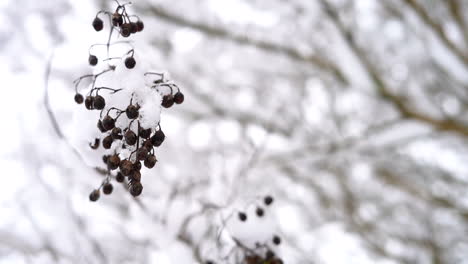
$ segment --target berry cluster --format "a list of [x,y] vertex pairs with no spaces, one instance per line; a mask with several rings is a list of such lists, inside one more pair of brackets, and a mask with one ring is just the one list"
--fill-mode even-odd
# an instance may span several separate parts
[[[274,235],[271,237],[271,241],[263,242],[264,243],[256,242],[255,247],[251,248],[242,243],[239,239],[233,237],[235,244],[235,248],[231,250],[231,254],[236,254],[240,255],[241,264],[284,264],[283,260],[277,256],[275,252],[275,248],[281,244],[281,239],[278,235]],[[265,216],[265,212],[266,208],[272,204],[274,200],[272,196],[265,196],[261,203],[256,201],[256,206],[255,213],[256,217],[261,218]],[[248,221],[247,213],[242,211],[238,211],[237,216],[238,220],[242,222]],[[216,262],[212,260],[207,260],[204,264],[216,264]],[[228,259],[229,256],[225,256],[221,258],[224,260]]]
[[[110,35],[107,44],[93,44],[90,49],[95,46],[103,45],[107,46],[107,58],[102,61],[108,62],[105,69],[95,74],[84,75],[75,81],[75,103],[84,105],[87,110],[94,111],[99,111],[99,118],[96,125],[101,134],[101,138],[95,138],[90,147],[96,150],[102,147],[106,154],[101,157],[109,173],[99,188],[93,190],[89,196],[90,201],[97,201],[100,196],[101,189],[104,194],[110,194],[114,190],[111,181],[114,177],[118,183],[126,183],[130,195],[139,196],[142,192],[141,173],[142,165],[150,169],[156,165],[157,159],[155,153],[155,148],[161,146],[165,139],[165,135],[158,120],[154,126],[144,126],[142,120],[145,116],[141,105],[148,104],[147,96],[136,91],[129,92],[130,88],[115,88],[104,86],[97,86],[96,82],[101,76],[115,71],[117,66],[109,62],[117,60],[122,61],[126,68],[130,70],[134,68],[136,64],[133,47],[121,57],[109,57],[109,47],[123,42],[111,43],[113,32],[119,32],[117,36],[128,37],[132,34],[143,31],[144,23],[139,18],[135,21],[130,20],[137,16],[129,16],[126,7],[129,3],[121,5],[117,1],[118,5],[113,13],[102,11],[98,12],[92,23],[93,28],[97,31],[101,31],[104,26],[103,20],[98,15],[105,14],[109,16]],[[146,72],[141,78],[156,76],[157,78],[144,88],[158,94],[162,106],[169,109],[174,103],[181,104],[184,100],[184,96],[177,85],[165,79],[164,74],[155,72]],[[83,79],[91,79],[92,83],[85,97],[78,90],[79,85]],[[118,93],[124,94],[118,99],[121,101],[126,99],[126,106],[122,108],[112,104],[113,99]],[[89,64],[93,66],[98,64],[98,56],[89,54]],[[152,116],[147,111],[146,116]]]

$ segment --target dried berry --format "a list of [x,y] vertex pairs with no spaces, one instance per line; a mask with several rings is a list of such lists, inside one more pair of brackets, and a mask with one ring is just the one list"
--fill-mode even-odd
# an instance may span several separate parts
[[146,129],[140,128],[139,132],[139,136],[145,139],[149,138],[151,135],[151,128]]
[[77,104],[82,104],[84,100],[83,95],[79,93],[76,93],[74,99]]
[[100,120],[98,120],[97,126],[99,130],[103,133],[107,131],[104,127],[103,128],[102,121]]
[[133,170],[133,163],[129,160],[123,160],[120,164],[120,169],[121,173],[125,176],[127,176],[131,174]]
[[100,141],[97,137],[92,145],[90,142],[90,146],[92,149],[96,149],[98,148],[100,144]]
[[267,205],[269,205],[273,203],[273,197],[269,196],[265,196],[267,197],[264,197],[264,203]]
[[271,259],[275,256],[274,252],[273,252],[270,250],[267,251],[265,257],[266,255],[266,259]]
[[140,32],[144,29],[144,23],[140,20],[139,19],[136,23],[137,27],[137,31]]
[[93,201],[94,202],[98,200],[100,196],[100,194],[99,190],[95,189],[97,190],[93,190],[90,194],[89,197],[90,201]]
[[132,130],[129,130],[125,133],[124,138],[125,136],[125,141],[128,145],[132,145],[136,144],[137,140],[137,136],[136,135]]
[[142,167],[141,162],[137,160],[133,165],[133,169],[139,171],[140,171]]
[[122,15],[116,12],[115,12],[112,17],[112,22],[113,26],[117,27],[122,25],[123,23],[123,19]]
[[256,214],[258,217],[262,217],[264,215],[264,211],[261,207],[257,207],[256,210]]
[[275,235],[272,240],[275,245],[279,245],[281,242],[281,238],[279,236]]
[[154,147],[153,146],[151,142],[152,141],[148,139],[144,141],[143,146],[144,147],[150,150]]
[[247,220],[247,216],[244,212],[240,212],[239,211],[238,216],[241,221],[246,221]]
[[157,130],[153,136],[151,138],[152,145],[158,147],[162,144],[165,138],[165,135],[163,131],[161,130]]
[[138,30],[138,25],[137,27],[136,22],[131,22],[130,25],[130,32],[133,34],[137,32]]
[[141,180],[141,173],[138,171],[134,170],[129,176],[129,179],[133,182],[140,182]]
[[148,149],[144,148],[146,147],[142,147],[137,150],[136,155],[137,160],[145,160],[148,155]]
[[114,127],[111,132],[111,135],[114,140],[118,140],[122,139],[122,135],[121,134],[122,132],[121,128],[117,127]]
[[178,92],[174,95],[174,102],[177,104],[182,104],[184,101],[184,97],[183,93],[181,93],[180,91]]
[[134,105],[129,105],[126,110],[126,114],[129,119],[134,119],[138,117],[139,115],[138,106]]
[[124,175],[122,173],[118,172],[116,176],[116,181],[119,182],[123,182],[124,180]]
[[102,141],[102,146],[106,149],[110,149],[113,142],[113,140],[111,136],[106,136]]
[[116,154],[109,156],[107,164],[109,169],[114,170],[118,168],[120,164],[120,160],[121,161],[118,155]]
[[94,55],[89,55],[88,61],[90,65],[94,66],[97,65],[98,61],[98,58]]
[[103,28],[103,22],[100,18],[96,17],[93,21],[92,24],[93,28],[97,31],[101,31]]
[[129,69],[131,69],[135,67],[136,62],[134,58],[133,57],[129,57],[125,59],[125,66]]
[[94,97],[90,96],[87,96],[85,100],[85,106],[88,110],[92,110],[93,108],[93,103]]
[[107,131],[113,129],[115,126],[115,121],[111,116],[107,115],[103,118],[102,123],[103,126],[105,130],[106,129]]
[[163,96],[162,105],[162,106],[166,108],[170,108],[174,103],[174,97],[171,94]]
[[131,33],[131,27],[129,23],[124,23],[126,24],[122,24],[120,28],[120,32],[123,37],[129,37]]
[[130,192],[132,196],[138,196],[142,193],[143,187],[141,183],[139,182],[136,182],[132,183],[129,189]]
[[113,190],[113,185],[111,183],[107,183],[103,185],[103,193],[107,195],[111,194]]
[[97,94],[94,98],[93,103],[93,107],[98,110],[102,110],[105,106],[105,100],[102,96],[98,95]]
[[150,168],[150,169],[154,167],[157,161],[156,156],[154,155],[149,155],[149,157],[148,155],[144,161],[144,163],[145,167]]

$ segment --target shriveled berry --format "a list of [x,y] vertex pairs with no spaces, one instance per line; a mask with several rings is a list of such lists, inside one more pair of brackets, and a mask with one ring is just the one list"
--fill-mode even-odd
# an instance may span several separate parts
[[129,69],[131,69],[135,67],[136,63],[135,59],[133,57],[129,57],[125,59],[125,66]]
[[92,110],[93,109],[93,105],[94,97],[92,96],[87,96],[85,100],[85,106],[88,110]]
[[137,27],[136,22],[131,22],[130,25],[130,32],[133,34],[137,32],[138,30],[138,25]]
[[272,240],[275,245],[279,245],[281,242],[281,238],[279,236],[275,235]]
[[105,101],[104,97],[100,96],[101,95],[96,95],[93,101],[93,107],[98,110],[102,110],[105,106]]
[[102,141],[102,146],[106,149],[110,149],[113,142],[113,140],[111,136],[106,136]]
[[111,135],[114,140],[122,139],[122,134],[121,136],[122,131],[121,128],[117,127],[114,127],[111,132]]
[[103,28],[103,22],[100,18],[96,17],[93,21],[92,24],[93,28],[97,31],[101,31]]
[[110,155],[104,155],[103,154],[102,159],[105,165],[106,164],[107,165],[108,160],[109,156]]
[[116,12],[115,12],[112,17],[112,22],[113,26],[116,26],[117,27],[123,24],[123,20],[122,15]]
[[133,165],[133,169],[139,171],[140,171],[142,167],[141,162],[137,160]]
[[170,108],[174,103],[174,97],[171,94],[163,96],[162,105],[162,106],[166,108]]
[[131,174],[133,170],[133,163],[129,160],[123,160],[120,164],[120,169],[121,173],[125,176],[127,176]]
[[247,216],[244,212],[240,212],[239,211],[238,216],[241,221],[246,221],[247,220]]
[[107,131],[113,129],[115,126],[115,121],[111,116],[107,115],[103,118],[102,123],[103,126],[105,130],[106,129]]
[[102,121],[100,120],[98,120],[97,126],[99,130],[103,133],[107,131],[104,127],[103,128]]
[[154,155],[149,155],[149,157],[148,155],[144,161],[144,163],[145,167],[149,168],[153,168],[155,165],[157,161],[156,156]]
[[139,109],[137,105],[132,105],[132,104],[128,106],[126,110],[126,114],[129,119],[134,119],[138,117],[139,115],[139,111],[138,111]]
[[177,104],[182,104],[184,101],[184,97],[183,93],[181,93],[180,91],[178,92],[174,95],[174,102]]
[[154,146],[159,147],[163,142],[165,138],[165,135],[163,131],[161,130],[157,130],[153,136],[151,137],[151,141],[153,145]]
[[89,197],[90,201],[93,201],[94,202],[98,200],[100,196],[100,194],[99,190],[95,189],[97,190],[93,190],[90,194]]
[[92,149],[96,149],[98,148],[100,144],[100,140],[99,138],[95,138],[95,140],[93,144],[89,143],[91,144],[89,144]]
[[103,185],[103,193],[107,195],[111,194],[113,190],[113,185],[111,183],[107,183]]
[[144,147],[142,147],[137,150],[136,155],[137,160],[145,160],[148,155],[148,149]]
[[139,196],[142,193],[143,187],[141,183],[139,182],[134,182],[130,187],[129,192],[130,190],[131,195],[137,197],[135,196]]
[[137,27],[137,31],[140,32],[144,29],[144,23],[140,20],[139,19],[136,23]]
[[121,172],[118,172],[116,176],[116,181],[119,182],[123,182],[125,177],[124,176]]
[[75,95],[74,99],[77,104],[82,104],[84,100],[83,95],[79,93],[75,94]]
[[120,32],[123,37],[129,37],[131,33],[131,27],[129,23],[124,23],[126,24],[122,24],[120,28]]
[[137,136],[133,131],[129,130],[124,134],[126,135],[124,135],[126,143],[129,145],[134,145],[137,141]]
[[152,132],[150,128],[146,129],[140,128],[139,132],[139,136],[146,139],[150,137],[151,133]]
[[98,58],[94,55],[89,55],[88,61],[90,65],[94,66],[97,65],[98,61]]
[[273,203],[273,197],[269,196],[265,196],[264,199],[264,203],[267,205],[269,205]]
[[264,211],[261,207],[257,207],[256,210],[256,214],[258,217],[262,217],[264,215]]
[[129,179],[133,182],[140,182],[141,180],[141,173],[138,171],[134,170],[129,176]]
[[144,141],[143,146],[144,147],[150,150],[154,147],[153,146],[150,139],[148,139]]
[[118,168],[120,164],[120,160],[121,161],[118,155],[116,154],[109,156],[107,164],[109,169],[114,170]]

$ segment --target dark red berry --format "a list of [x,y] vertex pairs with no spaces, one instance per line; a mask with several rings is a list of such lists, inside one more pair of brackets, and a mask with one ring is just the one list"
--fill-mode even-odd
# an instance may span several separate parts
[[141,183],[139,182],[135,182],[133,183],[132,183],[129,190],[132,196],[138,196],[142,193],[143,187]]
[[113,140],[111,136],[106,136],[102,141],[102,146],[106,149],[110,149],[113,142]]
[[144,163],[145,167],[150,168],[150,169],[154,167],[157,161],[156,157],[154,156],[156,155],[149,155],[149,157],[148,155],[144,161]]
[[88,110],[92,110],[93,109],[93,105],[94,97],[90,96],[87,96],[85,100],[85,106]]
[[174,95],[174,102],[177,104],[182,104],[184,101],[184,97],[183,93],[181,93],[180,91],[178,92]]
[[170,108],[174,103],[174,97],[171,94],[163,96],[162,105],[162,106],[166,108]]
[[76,94],[75,95],[74,99],[77,104],[82,104],[84,100],[83,95],[82,95],[78,93]]
[[98,61],[98,58],[94,55],[89,55],[88,61],[90,65],[94,66],[97,65]]
[[138,20],[136,23],[137,27],[137,31],[140,32],[144,29],[144,23],[142,21]]
[[134,58],[133,57],[129,57],[125,59],[125,66],[129,69],[131,69],[135,67],[136,62]]
[[264,215],[264,211],[261,207],[257,207],[256,211],[256,215],[259,217],[262,217]]
[[100,196],[100,194],[99,190],[95,189],[97,190],[93,190],[90,194],[89,197],[90,201],[93,201],[94,202],[98,200]]
[[96,17],[93,21],[92,24],[93,28],[97,31],[101,31],[103,28],[103,22],[100,18]]
[[247,216],[244,212],[240,212],[239,211],[238,216],[241,221],[246,221],[247,220]]
[[142,147],[137,150],[136,155],[137,160],[145,160],[148,155],[148,149],[144,147]]
[[107,183],[103,185],[103,193],[107,195],[112,193],[113,189],[113,185],[111,183]]
[[154,146],[159,147],[163,142],[165,138],[165,135],[163,131],[161,130],[157,130],[153,136],[151,137],[151,141],[153,145]]
[[126,143],[129,145],[134,145],[137,141],[137,137],[135,133],[133,131],[129,130],[124,134],[126,135],[124,135]]
[[123,182],[125,177],[124,176],[121,172],[118,172],[116,176],[116,181],[119,182]]
[[269,196],[265,196],[267,197],[264,197],[264,203],[267,205],[269,205],[273,203],[273,197]]
[[131,33],[131,27],[129,23],[125,23],[127,24],[122,24],[120,28],[120,32],[123,37],[129,37]]
[[281,238],[279,236],[275,235],[272,240],[275,245],[279,245],[281,242]]
[[126,114],[129,119],[134,119],[138,117],[139,115],[138,106],[134,105],[129,105],[126,110]]
[[122,15],[116,12],[115,12],[112,17],[112,22],[113,26],[117,27],[123,24],[123,20]]
[[113,129],[115,126],[115,121],[111,116],[107,115],[103,118],[102,123],[103,126],[105,130],[106,129],[107,131]]
[[97,94],[94,98],[93,103],[93,107],[98,110],[102,110],[105,106],[105,100],[102,96],[98,95]]
[[151,134],[151,132],[152,132],[150,128],[146,129],[140,128],[139,135],[141,137],[145,139],[149,138]]
[[131,174],[133,170],[133,163],[131,161],[127,160],[123,160],[120,164],[120,169],[121,173],[125,176],[127,176]]
[[114,170],[118,168],[120,164],[120,160],[121,161],[118,155],[116,154],[109,156],[107,164],[109,169]]

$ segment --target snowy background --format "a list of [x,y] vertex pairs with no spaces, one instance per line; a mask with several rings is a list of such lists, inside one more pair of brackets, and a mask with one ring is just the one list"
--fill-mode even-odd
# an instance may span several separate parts
[[[262,220],[252,217],[245,226],[231,220],[226,231],[248,243],[278,234],[284,239],[277,252],[286,263],[468,263],[468,2],[463,0],[432,1],[420,0],[289,0],[135,0],[129,10],[143,19],[146,28],[134,38],[137,56],[154,68],[168,71],[185,95],[184,105],[162,110],[161,119],[167,139],[157,151],[158,162],[155,168],[143,172],[144,193],[134,200],[122,186],[115,186],[113,194],[93,203],[88,200],[89,193],[104,178],[78,156],[69,138],[86,131],[74,118],[76,111],[86,111],[73,102],[74,91],[73,80],[91,71],[88,62],[88,46],[106,39],[107,35],[94,32],[91,23],[98,9],[115,9],[114,1],[68,0],[0,0],[0,109],[2,113],[0,163],[2,182],[0,186],[0,263],[196,263],[222,255],[213,244],[218,239],[212,234],[229,213],[246,209],[252,215],[255,208],[249,205],[268,194],[276,199]],[[61,137],[51,121],[51,113],[57,118]],[[51,62],[47,95],[46,90],[46,66]]]

